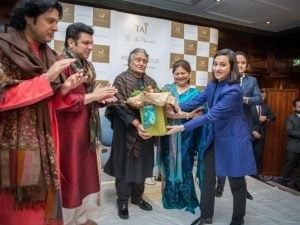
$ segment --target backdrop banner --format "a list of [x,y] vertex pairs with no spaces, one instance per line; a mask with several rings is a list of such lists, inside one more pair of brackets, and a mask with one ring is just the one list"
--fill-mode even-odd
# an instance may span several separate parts
[[146,73],[155,79],[160,87],[173,81],[172,70],[172,64],[179,59],[185,59],[191,64],[192,72],[191,84],[200,88],[205,87],[211,75],[212,69],[212,59],[218,48],[218,30],[213,28],[199,26],[180,23],[173,21],[130,14],[112,10],[63,3],[64,16],[58,25],[59,31],[55,33],[54,39],[50,44],[60,55],[64,42],[66,27],[74,22],[81,22],[93,27],[94,31],[94,44],[92,53],[89,59],[95,67],[97,75],[97,80],[107,81],[112,82],[117,75],[127,69],[128,57],[129,53],[135,48],[145,48],[150,57]]

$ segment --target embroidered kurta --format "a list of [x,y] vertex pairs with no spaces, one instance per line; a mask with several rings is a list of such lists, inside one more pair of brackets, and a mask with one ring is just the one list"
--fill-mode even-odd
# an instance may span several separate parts
[[[10,89],[6,91],[2,102],[0,102],[0,112],[2,111],[11,110],[33,104],[50,96],[53,95],[53,91],[47,79],[41,76],[37,76],[30,80],[23,81],[23,82],[16,86],[11,87]],[[33,221],[37,225],[45,225],[45,213],[43,207],[28,208],[20,210],[16,210],[16,203],[12,195],[8,192],[5,193],[0,193],[1,210],[0,211],[0,219],[1,223],[5,224],[14,225],[18,225],[24,223],[24,221]],[[52,117],[51,122],[53,132],[53,136],[58,150],[57,125],[55,117]],[[53,102],[49,99],[48,103],[49,109],[49,113],[54,112],[53,107]],[[27,162],[31,164],[27,166],[32,166],[32,162],[28,158]],[[1,153],[1,157],[5,157],[5,154]],[[2,167],[2,172],[5,168]]]
[[[24,80],[11,86],[5,87],[4,92],[0,96],[0,115],[1,127],[0,131],[1,143],[0,155],[1,161],[0,169],[1,175],[1,187],[9,187],[12,183],[16,183],[21,188],[38,183],[35,179],[45,179],[45,174],[41,173],[42,178],[36,175],[42,170],[43,164],[48,163],[40,160],[38,155],[45,154],[41,151],[22,151],[23,147],[28,148],[28,146],[23,144],[31,140],[23,139],[31,136],[32,147],[36,144],[35,140],[39,140],[38,144],[42,150],[46,145],[38,136],[39,130],[31,130],[37,128],[28,122],[31,117],[37,116],[37,112],[34,109],[35,105],[42,103],[46,105],[47,113],[43,115],[49,115],[50,133],[54,146],[55,154],[51,164],[58,161],[58,155],[59,147],[56,116],[54,109],[55,105],[53,96],[53,90],[47,78],[37,74],[28,79]],[[19,208],[18,203],[11,192],[0,192],[0,200],[1,204],[0,213],[0,220],[2,224],[17,225],[22,224],[26,221],[31,224],[39,225],[43,225],[47,224],[46,213],[47,206],[54,208],[50,211],[60,212],[59,206],[53,201],[58,200],[48,196],[55,193],[53,187],[43,187],[46,189],[45,193],[44,200],[39,198],[34,201],[34,193],[31,194],[33,202],[27,205],[23,208]],[[9,118],[14,118],[14,115],[18,115],[19,128],[21,132],[27,132],[26,136],[21,135],[24,133],[18,133],[18,138],[19,142],[18,148],[14,149],[14,146],[7,146],[4,142],[5,138],[12,138],[16,137],[12,133],[8,136],[10,129],[4,125]],[[13,77],[12,73],[20,72],[18,69],[12,70],[14,63],[9,61],[3,55],[0,66],[0,81],[5,82],[6,77]],[[33,54],[39,57],[39,50],[38,46],[30,45]],[[18,174],[16,180],[6,180],[14,173]],[[16,155],[19,161],[18,168],[14,168],[15,163],[13,161]],[[47,202],[50,204],[45,206],[47,200],[46,195],[52,200]],[[60,224],[61,221],[56,220],[51,224]],[[15,150],[14,158],[9,152]],[[47,217],[52,217],[52,215],[47,215]]]
[[[68,208],[75,208],[81,205],[83,198],[90,194],[98,192],[100,189],[97,162],[96,149],[89,149],[90,143],[90,127],[89,123],[90,113],[89,109],[90,105],[84,105],[84,98],[86,93],[87,93],[85,85],[82,84],[69,92],[63,100],[66,104],[57,108],[57,115],[59,127],[60,145],[60,161],[61,181],[62,197],[63,207]],[[68,77],[74,73],[70,67],[63,72]]]

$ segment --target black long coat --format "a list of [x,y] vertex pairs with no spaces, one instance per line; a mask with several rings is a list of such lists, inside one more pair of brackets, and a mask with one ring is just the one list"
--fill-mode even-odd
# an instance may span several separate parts
[[[131,108],[124,103],[124,102],[134,90],[141,89],[138,85],[138,80],[130,71],[126,71],[117,76],[113,84],[118,90],[117,96],[119,100],[119,104],[111,105],[106,111],[106,116],[112,121],[113,137],[111,154],[104,168],[104,172],[126,182],[143,182],[148,177],[152,177],[154,162],[154,138],[144,140],[138,136],[137,129],[131,124],[134,119],[138,119],[140,121],[139,111]],[[157,87],[156,82],[144,73],[143,77],[144,87],[151,85],[154,89]],[[130,153],[129,148],[136,148],[139,146],[140,151],[138,157]],[[129,145],[128,143],[128,134],[131,138]]]

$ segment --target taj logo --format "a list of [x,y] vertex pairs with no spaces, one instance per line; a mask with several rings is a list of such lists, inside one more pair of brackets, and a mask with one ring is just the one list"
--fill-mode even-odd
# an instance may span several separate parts
[[70,8],[68,7],[66,7],[63,9],[64,13],[68,14],[70,12]]
[[144,23],[144,25],[135,25],[135,28],[136,32],[141,33],[147,34],[149,24],[148,23]]
[[194,49],[194,45],[195,44],[191,43],[186,47],[190,50],[193,50]]
[[199,62],[201,66],[205,66],[206,64],[206,60],[200,60],[200,62]]
[[201,33],[203,35],[207,35],[207,31],[206,30],[202,30]]
[[106,14],[107,13],[103,12],[99,14],[98,13],[98,17],[101,19],[105,19],[106,15]]
[[181,26],[176,26],[175,28],[175,32],[180,33],[181,33]]
[[98,54],[103,56],[104,54],[105,56],[105,50],[104,49],[100,49],[99,51],[98,49]]

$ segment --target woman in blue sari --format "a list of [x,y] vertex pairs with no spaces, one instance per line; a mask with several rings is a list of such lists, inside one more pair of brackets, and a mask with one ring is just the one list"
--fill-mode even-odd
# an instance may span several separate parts
[[[181,209],[185,208],[185,210],[194,213],[194,209],[199,206],[199,203],[196,196],[192,171],[193,167],[195,152],[196,154],[200,132],[199,130],[192,130],[190,131],[186,131],[168,136],[164,136],[160,138],[159,149],[159,157],[161,169],[164,181],[163,194],[162,198],[163,206],[168,209]],[[163,90],[171,93],[176,98],[179,103],[189,101],[199,94],[199,90],[189,86],[191,68],[189,63],[184,60],[178,60],[173,65],[174,83],[165,85]],[[168,118],[168,125],[178,125],[185,122],[195,114],[195,112],[187,113],[182,112],[179,118]]]

